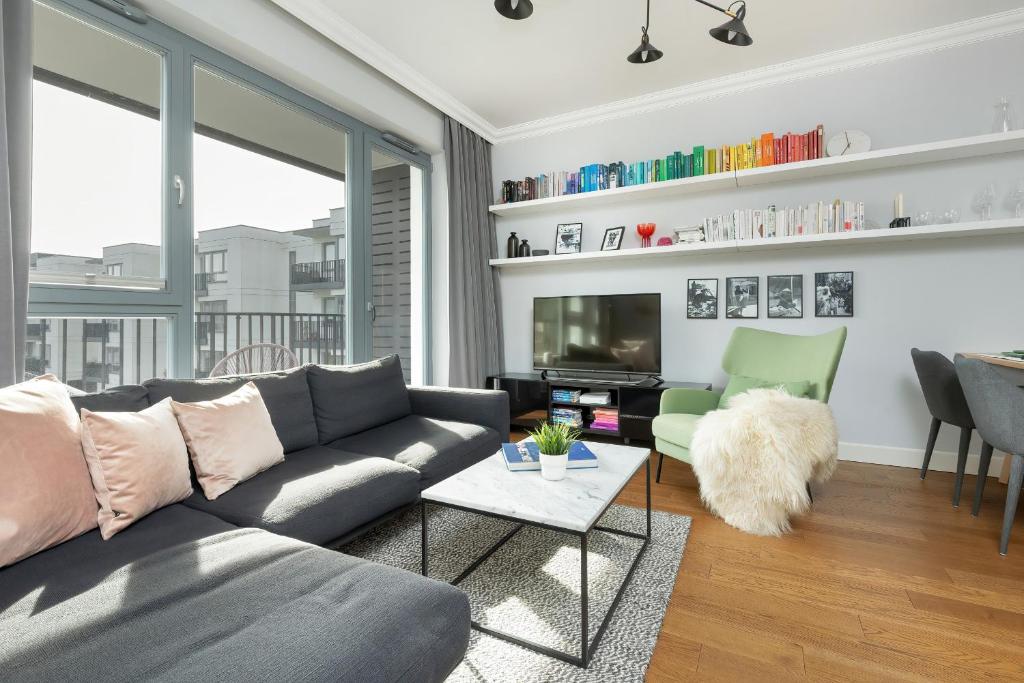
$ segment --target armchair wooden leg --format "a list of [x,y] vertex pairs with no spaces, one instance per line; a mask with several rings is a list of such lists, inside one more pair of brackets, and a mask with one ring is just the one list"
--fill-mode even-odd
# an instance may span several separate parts
[[806,482],[806,491],[808,495],[809,501],[813,504],[814,501],[813,496],[810,485],[810,482]]
[[933,417],[931,423],[922,465],[920,475],[920,479],[925,479],[929,466],[938,434],[942,423],[939,419]]
[[660,483],[660,479],[662,470],[662,466],[664,458],[664,454],[659,452],[659,457],[656,475],[656,483]]
[[959,445],[957,468],[954,492],[952,503],[954,508],[958,508],[959,506],[969,447],[972,434],[972,429],[968,428],[962,428]]
[[972,516],[978,516],[982,500],[987,477],[993,452],[993,447],[989,444],[983,441],[981,451],[974,500],[972,508]]
[[1010,534],[1012,528],[1024,478],[1024,455],[1018,454],[1012,454],[1013,459],[1008,486],[1006,504],[1000,543],[1000,554],[1006,556],[1008,549]]

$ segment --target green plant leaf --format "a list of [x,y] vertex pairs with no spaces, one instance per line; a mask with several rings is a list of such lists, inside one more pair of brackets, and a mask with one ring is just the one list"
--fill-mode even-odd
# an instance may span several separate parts
[[567,453],[572,443],[579,439],[581,432],[565,424],[550,424],[544,421],[535,429],[528,432],[537,445],[540,453],[548,455],[559,455]]

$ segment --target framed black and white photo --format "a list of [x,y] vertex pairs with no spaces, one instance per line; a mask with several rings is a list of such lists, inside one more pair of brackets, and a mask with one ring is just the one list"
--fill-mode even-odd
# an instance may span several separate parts
[[601,251],[609,251],[620,250],[625,230],[625,226],[618,226],[620,227],[608,228],[606,231],[602,242]]
[[718,319],[718,278],[713,279],[687,279],[687,319]]
[[803,318],[803,310],[802,306],[803,298],[802,285],[803,275],[769,275],[767,279],[767,318]]
[[815,317],[852,317],[854,313],[854,275],[852,271],[840,271],[838,272],[821,272],[815,274]]
[[581,252],[582,236],[583,223],[571,223],[569,224],[558,224],[556,230],[556,235],[555,254],[572,254]]
[[745,276],[726,278],[726,318],[747,319],[754,319],[759,317],[759,276]]

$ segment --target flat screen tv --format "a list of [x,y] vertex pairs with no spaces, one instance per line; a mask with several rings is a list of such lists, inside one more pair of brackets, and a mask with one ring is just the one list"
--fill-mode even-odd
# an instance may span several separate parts
[[602,373],[657,375],[661,372],[661,313],[660,294],[624,294],[534,298],[534,332],[533,365],[538,370],[576,371]]

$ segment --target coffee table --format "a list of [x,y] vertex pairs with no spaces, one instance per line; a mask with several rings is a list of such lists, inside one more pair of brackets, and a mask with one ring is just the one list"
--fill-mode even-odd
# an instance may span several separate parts
[[[598,468],[568,470],[565,480],[545,481],[539,471],[509,471],[500,452],[424,490],[421,495],[422,545],[422,574],[429,575],[427,504],[438,505],[515,522],[516,526],[467,567],[451,584],[458,585],[525,526],[533,526],[577,536],[581,547],[581,646],[579,655],[567,653],[473,621],[472,626],[481,632],[582,667],[587,667],[650,541],[651,535],[651,486],[649,449],[613,444],[586,442],[598,459]],[[641,539],[643,542],[593,639],[589,639],[589,618],[587,560],[588,538],[591,532],[602,532]],[[633,475],[646,463],[646,532],[640,533],[597,525],[598,521]]]

